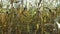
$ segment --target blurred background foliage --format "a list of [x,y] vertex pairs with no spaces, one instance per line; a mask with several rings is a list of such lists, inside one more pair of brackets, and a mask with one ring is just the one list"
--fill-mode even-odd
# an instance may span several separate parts
[[0,34],[60,34],[60,29],[58,27],[58,23],[57,25],[55,20],[54,22],[54,20],[59,17],[57,16],[60,16],[60,0],[0,0]]

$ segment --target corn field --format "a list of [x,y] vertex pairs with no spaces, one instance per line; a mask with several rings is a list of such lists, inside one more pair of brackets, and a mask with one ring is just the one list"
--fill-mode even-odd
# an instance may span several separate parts
[[0,0],[0,34],[60,34],[60,0]]

